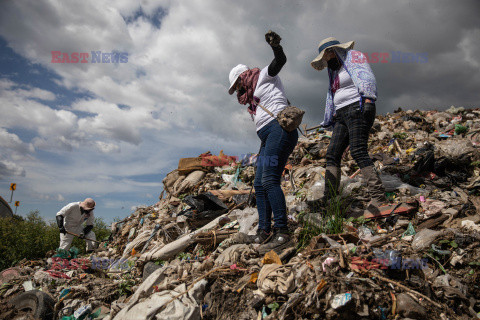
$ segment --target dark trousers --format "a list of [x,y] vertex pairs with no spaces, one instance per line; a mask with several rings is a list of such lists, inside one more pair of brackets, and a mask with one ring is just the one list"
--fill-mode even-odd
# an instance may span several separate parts
[[273,120],[257,132],[257,134],[261,141],[261,146],[257,162],[257,168],[254,183],[259,221],[258,228],[270,233],[271,228],[272,212],[274,217],[274,228],[287,228],[286,204],[284,195],[281,186],[281,176],[287,162],[289,156],[292,152],[298,140],[298,134],[297,130],[288,132],[281,128],[277,120]]
[[369,132],[375,120],[376,108],[374,104],[366,103],[362,111],[358,103],[355,103],[338,110],[334,117],[335,124],[331,140],[327,152],[326,158],[327,162],[327,166],[331,166],[340,167],[341,163],[341,158],[348,145],[350,145],[350,151],[351,155],[361,169],[374,164],[368,154],[368,140]]

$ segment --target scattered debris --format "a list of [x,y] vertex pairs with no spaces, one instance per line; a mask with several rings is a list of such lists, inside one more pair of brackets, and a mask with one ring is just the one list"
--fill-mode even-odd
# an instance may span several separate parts
[[[289,224],[294,240],[293,245],[280,253],[270,252],[263,256],[258,253],[258,244],[245,244],[244,239],[256,232],[257,214],[253,187],[255,155],[241,159],[221,153],[217,156],[207,152],[198,157],[181,159],[178,168],[167,175],[163,182],[165,195],[153,206],[139,208],[128,217],[112,225],[112,237],[90,256],[77,257],[75,252],[58,252],[56,256],[37,261],[22,260],[14,267],[0,272],[0,319],[13,319],[23,312],[43,319],[45,314],[55,313],[56,319],[217,319],[476,319],[480,311],[479,269],[480,265],[480,155],[479,151],[480,111],[453,107],[445,111],[400,111],[376,118],[369,148],[394,209],[381,216],[365,217],[363,213],[369,200],[357,167],[347,151],[343,157],[341,193],[326,206],[319,205],[325,183],[325,156],[331,134],[318,127],[300,139],[284,172],[282,186],[286,196]],[[24,309],[22,302],[36,300],[37,304]]]

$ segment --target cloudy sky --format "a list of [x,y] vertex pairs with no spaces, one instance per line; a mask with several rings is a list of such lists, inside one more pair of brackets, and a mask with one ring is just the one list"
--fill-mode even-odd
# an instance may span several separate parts
[[[477,107],[480,101],[480,30],[478,1],[346,1],[288,0],[246,1],[192,0],[177,1],[18,0],[1,0],[0,8],[0,194],[9,201],[11,181],[18,184],[13,198],[22,202],[17,212],[23,215],[36,208],[49,220],[65,204],[90,196],[97,200],[96,214],[108,220],[130,214],[134,206],[155,204],[161,191],[163,177],[177,166],[179,158],[195,156],[208,150],[216,154],[222,149],[231,156],[257,151],[259,142],[248,114],[227,91],[229,70],[238,63],[261,67],[268,65],[272,58],[271,50],[264,41],[264,33],[270,29],[280,33],[288,61],[280,74],[290,101],[306,110],[305,122],[310,126],[319,124],[323,116],[328,76],[310,67],[310,61],[316,56],[319,40],[332,35],[341,41],[355,40],[355,48],[368,54],[381,53],[386,57],[386,63],[371,63],[378,82],[379,99],[376,107],[379,113],[391,112],[398,107],[424,109],[454,106]],[[74,53],[89,53],[86,63],[52,63],[52,51],[59,51],[72,57]],[[127,56],[125,63],[93,63],[92,51]]]

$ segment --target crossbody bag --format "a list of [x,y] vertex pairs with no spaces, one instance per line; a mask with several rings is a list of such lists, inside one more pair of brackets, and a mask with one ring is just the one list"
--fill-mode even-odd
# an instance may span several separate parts
[[288,132],[293,131],[299,127],[302,121],[305,112],[297,107],[289,105],[284,109],[278,113],[276,118],[273,113],[264,107],[259,103],[257,103],[257,106],[261,107],[264,111],[277,120],[282,128]]

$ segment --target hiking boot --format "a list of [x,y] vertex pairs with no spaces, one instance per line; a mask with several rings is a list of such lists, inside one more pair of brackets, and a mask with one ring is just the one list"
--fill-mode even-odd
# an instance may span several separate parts
[[286,248],[293,246],[293,240],[288,229],[284,228],[279,229],[274,229],[273,236],[270,241],[264,244],[259,246],[257,249],[260,255],[264,255],[268,252],[272,250],[279,254]]
[[364,179],[369,193],[371,197],[371,201],[367,205],[365,211],[364,216],[374,217],[378,217],[384,215],[388,211],[393,209],[396,207],[391,205],[385,196],[385,190],[381,180],[374,166],[373,165],[361,169],[362,174]]
[[247,236],[244,242],[246,244],[262,244],[266,242],[271,238],[272,234],[271,232],[268,233],[261,229],[257,229],[257,233],[254,235],[247,235]]
[[385,203],[389,203],[385,196],[385,190],[382,182],[374,166],[371,166],[365,167],[360,170],[362,174],[369,193],[372,200],[372,203],[376,204]]

